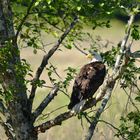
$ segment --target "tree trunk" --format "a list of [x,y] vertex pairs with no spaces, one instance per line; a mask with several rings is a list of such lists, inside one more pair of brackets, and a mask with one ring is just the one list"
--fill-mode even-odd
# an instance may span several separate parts
[[[27,99],[28,100],[26,92],[26,87],[24,83],[25,81],[24,77],[20,71],[15,70],[15,66],[19,65],[21,64],[20,55],[17,44],[15,41],[15,35],[14,28],[13,24],[12,13],[9,0],[0,0],[0,52],[4,47],[8,50],[4,57],[0,57],[0,80],[4,91],[4,95],[3,95],[6,99],[6,106],[9,113],[9,120],[7,120],[10,124],[12,126],[14,135],[12,139],[19,140],[37,140],[37,134],[34,130],[33,122],[31,120],[31,112],[28,111]],[[7,65],[3,65],[2,61],[5,61]]]

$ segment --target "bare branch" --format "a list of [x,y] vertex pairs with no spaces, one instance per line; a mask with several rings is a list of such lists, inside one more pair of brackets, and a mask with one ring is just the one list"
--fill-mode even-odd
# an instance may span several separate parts
[[45,114],[42,114],[41,118],[40,116],[39,118],[37,121],[41,120],[39,119],[44,120],[47,119],[52,113],[57,112],[57,111],[62,109],[63,108],[68,106],[66,105],[62,106],[61,106]]
[[[131,94],[132,92],[130,88],[130,94],[124,89],[123,89],[128,97],[128,101],[129,103],[129,99],[131,103],[137,111],[138,112],[140,112],[140,111],[133,101],[132,97],[131,99]],[[127,104],[128,104],[128,103],[127,102]],[[126,104],[126,106],[127,106],[127,105]]]
[[40,115],[41,115],[41,114],[43,111],[52,100],[57,94],[57,93],[59,89],[57,85],[53,87],[53,88],[48,95],[41,103],[33,113],[33,120],[34,122],[36,118]]
[[[98,122],[102,122],[108,125],[117,131],[120,132],[119,128],[118,128],[110,123],[104,120],[98,120]],[[124,139],[122,140],[128,140],[122,135],[120,136]]]
[[[64,91],[60,89],[58,90],[63,93],[65,95],[70,99],[70,96]],[[43,85],[43,87],[49,88],[53,88],[54,87]]]
[[135,58],[140,58],[140,50],[136,51],[132,53],[131,50],[132,45],[134,41],[132,40],[134,39],[132,39],[128,46],[126,51],[128,52],[126,52],[129,58],[130,57],[137,59]]
[[29,99],[29,108],[31,111],[32,107],[33,101],[37,87],[38,86],[34,83],[38,80],[39,80],[40,76],[42,73],[45,67],[48,63],[48,61],[55,52],[59,47],[61,43],[62,43],[65,38],[74,27],[77,22],[78,22],[78,18],[76,17],[74,20],[66,30],[61,36],[57,42],[52,48],[53,49],[50,49],[48,53],[43,57],[41,64],[38,68],[36,72],[35,78],[33,79],[31,93]]
[[[50,120],[40,125],[35,127],[36,131],[39,131],[43,133],[44,132],[48,129],[51,129],[49,128],[53,127],[57,125],[61,125],[63,121],[68,120],[66,119],[72,118],[70,117],[77,115],[73,112],[69,111],[68,112],[64,112],[64,113],[59,115],[53,119]],[[90,100],[86,102],[86,103],[82,110],[83,111],[88,109],[95,105],[96,105],[97,101],[94,99],[90,99]]]

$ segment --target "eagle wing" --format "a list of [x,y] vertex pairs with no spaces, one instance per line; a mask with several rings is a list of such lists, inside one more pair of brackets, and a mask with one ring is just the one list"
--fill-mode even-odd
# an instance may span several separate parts
[[92,97],[92,95],[96,92],[99,87],[103,82],[105,75],[105,67],[103,63],[99,62],[94,62],[89,64],[88,64],[82,67],[80,71],[80,72],[75,79],[75,80],[72,93],[71,100],[71,101],[68,107],[70,109],[76,104],[80,102],[82,99],[86,99]]

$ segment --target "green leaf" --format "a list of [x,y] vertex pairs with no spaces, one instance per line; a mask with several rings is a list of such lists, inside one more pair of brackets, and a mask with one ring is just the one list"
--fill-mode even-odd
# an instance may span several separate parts
[[39,1],[35,2],[35,6],[38,6],[41,1],[42,0],[37,0]]
[[68,49],[72,49],[72,46],[69,44],[68,44],[64,46]]
[[77,6],[77,10],[80,11],[81,9],[80,5],[78,8]]
[[131,35],[133,38],[133,39],[138,40],[140,39],[140,34],[138,28],[140,27],[138,25],[134,25],[133,28]]
[[49,4],[51,4],[51,0],[47,0],[45,1]]

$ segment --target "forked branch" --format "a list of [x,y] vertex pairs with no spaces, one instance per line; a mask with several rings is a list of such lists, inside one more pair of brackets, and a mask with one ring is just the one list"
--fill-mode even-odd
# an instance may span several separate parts
[[45,54],[40,65],[37,70],[34,78],[32,84],[31,93],[29,99],[29,108],[31,112],[34,96],[35,98],[35,94],[37,87],[36,83],[35,85],[36,81],[38,81],[40,77],[40,76],[42,73],[45,67],[48,63],[48,61],[59,47],[63,41],[69,33],[74,27],[77,22],[78,22],[78,18],[76,17],[72,23],[70,25],[61,36],[58,40],[56,44],[52,47],[46,55]]
[[[51,128],[52,127],[56,126],[57,125],[61,125],[63,121],[64,121],[76,115],[75,112],[67,111],[69,112],[65,112],[59,115],[53,119],[50,120],[42,124],[35,127],[35,129],[36,131],[45,132],[46,130]],[[92,107],[93,106],[97,104],[95,103],[97,103],[95,99],[92,99],[87,102],[82,110],[83,111]]]

